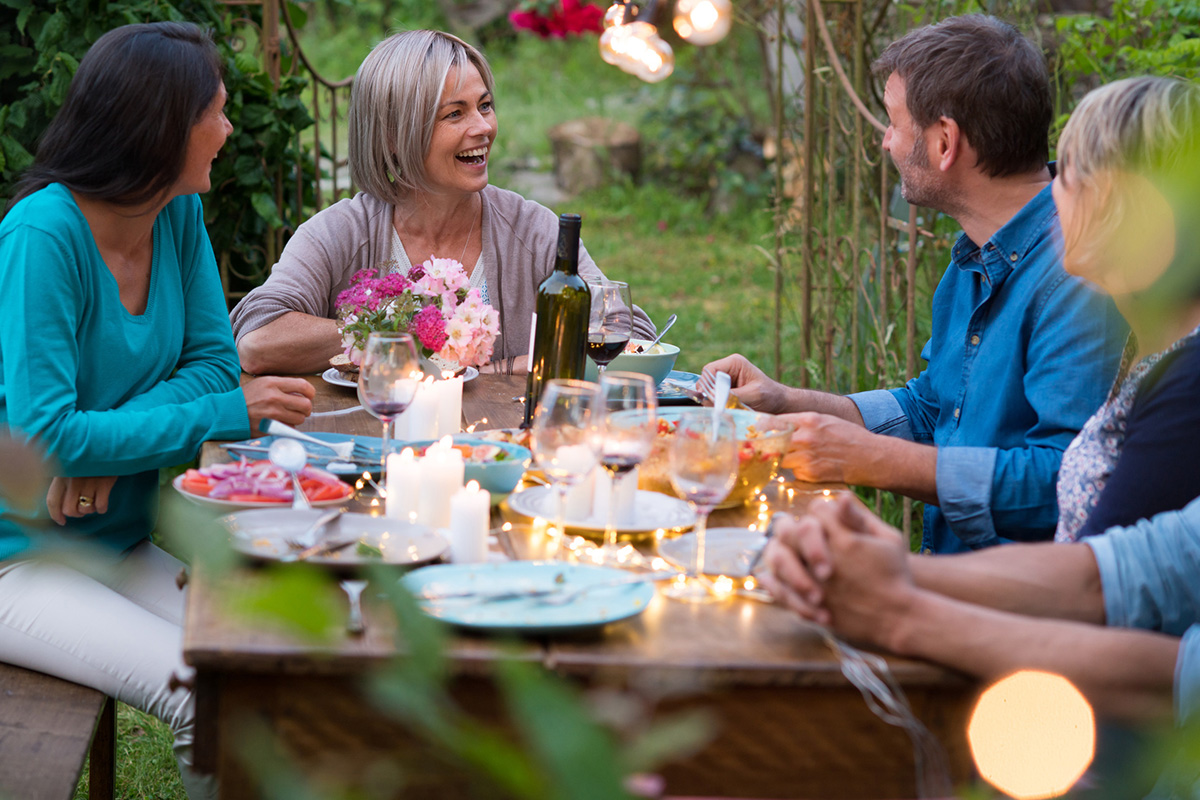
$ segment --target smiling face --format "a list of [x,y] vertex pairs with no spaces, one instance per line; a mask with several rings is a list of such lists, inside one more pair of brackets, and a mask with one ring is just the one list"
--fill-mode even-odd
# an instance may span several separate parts
[[222,83],[212,101],[192,128],[189,135],[183,169],[176,182],[174,194],[179,195],[207,192],[211,187],[210,175],[213,161],[233,129],[224,112],[227,95],[226,89]]
[[472,193],[481,191],[488,183],[487,167],[491,146],[497,134],[497,122],[491,94],[475,66],[469,64],[461,70],[453,68],[449,71],[437,111],[429,149],[424,162],[427,181],[434,191],[441,193]]

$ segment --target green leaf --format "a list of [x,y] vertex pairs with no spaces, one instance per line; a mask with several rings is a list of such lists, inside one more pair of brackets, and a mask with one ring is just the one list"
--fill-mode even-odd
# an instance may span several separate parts
[[308,19],[307,11],[297,3],[293,2],[287,2],[287,6],[291,21],[294,27],[299,28],[303,28],[307,25]]
[[279,227],[283,224],[278,212],[274,197],[266,192],[256,192],[250,197],[251,204],[256,213],[270,225],[275,227]]

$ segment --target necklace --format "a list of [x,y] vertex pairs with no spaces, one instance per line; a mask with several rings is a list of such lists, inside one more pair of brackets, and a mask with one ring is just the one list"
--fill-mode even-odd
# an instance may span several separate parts
[[465,253],[470,244],[475,222],[475,214],[472,213],[470,226],[465,240],[463,249],[458,260],[465,270],[470,273],[471,269],[464,263]]

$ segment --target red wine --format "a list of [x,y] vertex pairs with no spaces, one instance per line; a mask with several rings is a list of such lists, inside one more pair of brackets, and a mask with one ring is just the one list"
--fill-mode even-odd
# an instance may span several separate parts
[[401,402],[385,401],[383,402],[369,402],[369,409],[374,415],[382,419],[389,418],[393,418],[405,411],[410,404],[409,402]]
[[591,294],[587,284],[578,273],[578,259],[581,219],[578,214],[562,214],[559,219],[559,233],[554,271],[538,286],[529,374],[527,380],[524,427],[528,427],[546,381],[553,379],[581,379],[584,373]]
[[613,475],[623,475],[638,466],[642,459],[638,456],[623,453],[603,454],[599,463]]
[[629,340],[628,334],[607,334],[597,333],[588,335],[587,353],[598,366],[606,366],[618,355],[624,350]]

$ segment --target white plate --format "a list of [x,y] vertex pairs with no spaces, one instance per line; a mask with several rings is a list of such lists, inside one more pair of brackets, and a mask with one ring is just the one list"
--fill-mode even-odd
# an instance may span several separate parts
[[[679,499],[655,492],[640,490],[635,494],[633,514],[636,524],[616,526],[619,533],[650,531],[662,528],[666,529],[687,528],[695,523],[695,514],[687,503]],[[554,489],[546,486],[535,486],[510,495],[508,499],[509,508],[514,512],[529,517],[538,517],[553,522],[557,517],[557,498]],[[564,525],[575,529],[604,532],[606,525],[607,510],[602,509],[585,518],[564,517]]]
[[[331,367],[323,372],[321,376],[323,380],[332,385],[350,388],[357,388],[357,382],[341,377],[341,373],[335,368]],[[464,382],[474,380],[479,374],[478,369],[474,367],[466,367],[463,377]]]
[[[705,539],[705,560],[704,573],[711,575],[724,575],[735,578],[747,577],[750,563],[766,543],[763,532],[739,528],[708,528]],[[688,533],[677,537],[660,541],[658,547],[659,555],[674,566],[684,570],[690,570],[695,555],[696,537],[694,533]]]
[[[334,541],[357,537],[365,544],[381,550],[382,558],[361,554],[355,545],[325,556],[309,558],[306,563],[351,567],[377,563],[400,565],[416,565],[426,563],[440,557],[449,545],[443,536],[427,527],[391,518],[347,512],[328,526],[321,534],[323,538]],[[295,551],[284,540],[304,532],[320,513],[300,511],[289,509],[255,509],[227,515],[218,521],[230,532],[232,548],[253,558],[271,561]]]
[[[227,509],[266,509],[273,510],[284,508],[290,510],[291,500],[248,502],[242,502],[213,498],[189,492],[182,488],[182,483],[185,476],[181,474],[172,481],[172,485],[182,496],[199,505]],[[310,502],[311,507],[326,507],[342,505],[348,503],[353,497],[353,487],[346,483],[347,494],[343,497],[330,500]]]
[[403,583],[417,598],[426,613],[461,627],[524,634],[543,634],[595,627],[640,614],[654,597],[655,589],[651,583],[638,583],[599,588],[584,594],[567,604],[557,606],[540,604],[532,598],[483,602],[467,597],[433,600],[420,598],[424,592],[432,595],[465,591],[487,592],[560,588],[567,592],[589,584],[616,582],[628,577],[628,572],[613,568],[553,562],[516,562],[438,565],[417,570],[403,577]]

